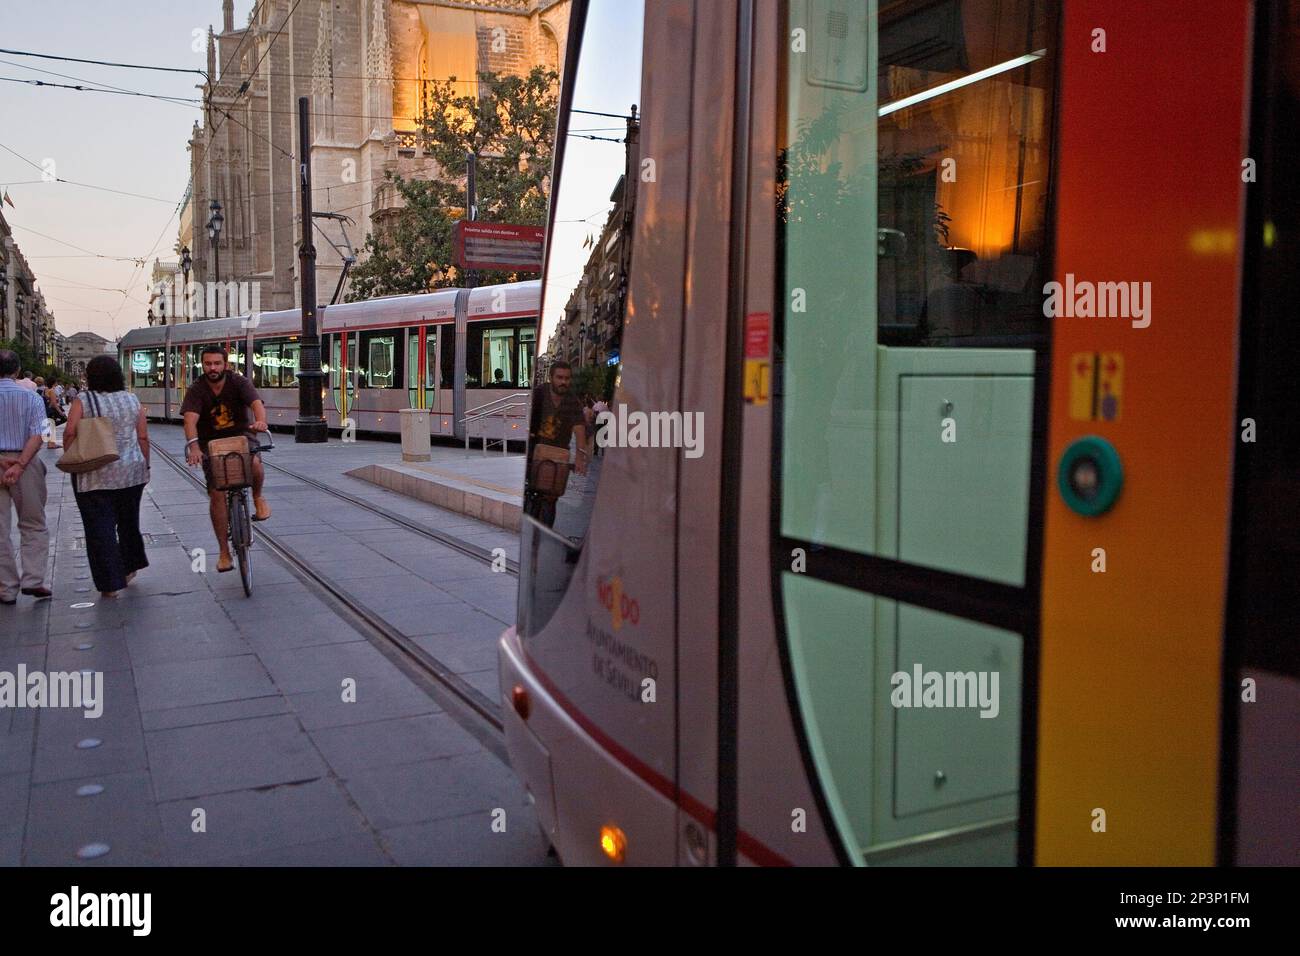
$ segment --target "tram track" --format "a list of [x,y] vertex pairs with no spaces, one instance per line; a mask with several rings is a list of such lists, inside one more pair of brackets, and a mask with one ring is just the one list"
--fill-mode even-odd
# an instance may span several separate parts
[[[325,593],[347,613],[352,624],[378,646],[393,650],[401,662],[450,696],[463,708],[488,725],[498,738],[504,727],[499,705],[465,680],[404,632],[390,624],[349,590],[314,566],[306,557],[260,524],[253,524],[256,539],[297,574]],[[387,518],[402,526],[437,541],[447,547],[491,564],[493,558],[490,552],[402,516],[398,516],[304,477],[264,461],[264,465]],[[206,486],[184,462],[157,444],[152,447],[177,472],[206,494]],[[510,570],[517,574],[517,565]]]
[[[491,566],[497,559],[492,551],[403,515],[400,515],[319,481],[264,460],[264,467],[301,481],[309,486],[383,518],[406,529],[426,537]],[[518,562],[507,557],[505,561],[506,570],[513,575],[518,575]]]

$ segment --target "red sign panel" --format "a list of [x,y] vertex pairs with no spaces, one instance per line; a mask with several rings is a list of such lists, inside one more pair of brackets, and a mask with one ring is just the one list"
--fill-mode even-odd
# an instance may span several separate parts
[[461,267],[467,269],[500,270],[515,272],[541,272],[545,229],[540,227],[460,220],[453,226],[453,246],[455,261]]

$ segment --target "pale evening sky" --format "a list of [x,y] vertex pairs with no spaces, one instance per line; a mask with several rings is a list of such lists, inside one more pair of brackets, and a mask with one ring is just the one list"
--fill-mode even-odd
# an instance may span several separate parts
[[[17,244],[29,261],[62,334],[91,330],[112,339],[147,322],[148,278],[155,257],[175,261],[178,207],[188,181],[189,157],[186,145],[193,122],[202,116],[197,106],[133,96],[33,86],[9,81],[29,78],[72,85],[97,85],[198,100],[200,75],[113,68],[0,53],[0,145],[0,189],[7,190],[15,206],[3,205]],[[47,0],[35,3],[0,0],[0,47],[27,52],[201,70],[206,66],[206,27],[221,28],[221,0]],[[42,182],[42,165],[52,159],[57,177],[136,194],[129,196],[57,182]],[[245,25],[254,0],[235,0],[235,25]],[[86,253],[145,260],[143,268],[131,261],[94,257]]]

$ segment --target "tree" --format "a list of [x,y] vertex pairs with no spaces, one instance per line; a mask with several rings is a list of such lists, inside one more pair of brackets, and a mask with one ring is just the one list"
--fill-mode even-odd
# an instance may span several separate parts
[[[452,260],[451,230],[456,220],[465,218],[466,154],[478,155],[476,185],[479,220],[527,225],[545,224],[556,115],[557,73],[535,66],[526,77],[480,72],[478,94],[459,94],[456,78],[429,84],[419,127],[420,144],[434,159],[441,174],[432,180],[413,180],[388,172],[385,185],[396,190],[406,204],[383,227],[366,237],[360,263],[352,270],[349,302],[382,295],[419,293],[463,283],[463,276]],[[518,273],[488,272],[479,277],[484,284],[524,279]]]
[[32,348],[22,341],[0,339],[0,349],[10,350],[17,354],[22,369],[28,371],[33,378],[42,377],[48,385],[52,386],[60,381],[73,382],[72,376],[55,366],[47,363]]

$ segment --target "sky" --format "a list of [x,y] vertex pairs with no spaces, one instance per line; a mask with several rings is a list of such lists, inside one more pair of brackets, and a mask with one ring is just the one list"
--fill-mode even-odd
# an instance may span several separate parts
[[[560,174],[549,260],[539,348],[544,348],[554,330],[593,250],[583,246],[589,236],[597,240],[612,206],[608,199],[626,164],[625,147],[620,143],[570,136],[565,147],[564,167]],[[575,83],[573,108],[625,116],[633,103],[641,110],[641,36],[642,0],[604,0],[591,4]],[[622,139],[626,132],[624,120],[576,113],[569,124],[570,131],[590,131],[590,135]]]
[[[14,200],[3,211],[63,334],[92,331],[112,339],[147,323],[149,277],[155,258],[175,262],[179,207],[189,175],[188,138],[199,111],[201,75],[117,68],[0,53],[0,187]],[[0,0],[0,48],[25,52],[196,70],[205,69],[207,26],[221,27],[221,0]],[[610,206],[608,197],[624,165],[622,144],[570,137],[564,195],[560,197],[542,342],[546,341],[591,251],[581,246],[588,234],[598,237]],[[640,101],[640,0],[604,0],[593,4],[574,106],[622,115]],[[87,92],[9,82],[16,79],[115,86],[125,90],[196,100],[190,105],[116,93]],[[621,119],[576,115],[570,128],[617,139],[623,136]],[[244,26],[255,0],[235,0],[235,26]],[[42,181],[44,167],[63,179],[105,188]]]
[[[147,323],[148,279],[155,257],[174,262],[180,202],[188,182],[189,156],[186,146],[193,123],[202,115],[197,107],[142,97],[34,86],[7,81],[20,78],[70,84],[81,81],[167,96],[199,99],[200,75],[113,68],[0,53],[0,131],[0,189],[8,192],[15,205],[3,207],[18,247],[28,259],[62,334],[92,331],[111,339]],[[0,0],[0,48],[72,57],[201,70],[206,67],[206,30],[221,27],[221,0]],[[50,160],[57,177],[139,195],[132,197],[65,183],[40,181]],[[235,0],[235,25],[245,25],[254,0]]]

